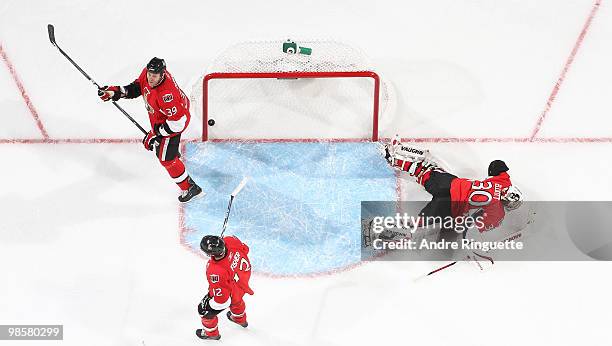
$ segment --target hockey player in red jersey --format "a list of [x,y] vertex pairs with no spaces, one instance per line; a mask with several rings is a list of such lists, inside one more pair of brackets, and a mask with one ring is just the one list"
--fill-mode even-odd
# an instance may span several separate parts
[[519,189],[512,184],[508,173],[509,169],[504,161],[495,160],[490,163],[488,169],[489,177],[481,181],[456,177],[439,166],[428,151],[405,146],[396,138],[389,144],[383,147],[385,158],[392,167],[408,173],[433,196],[432,200],[424,207],[420,214],[424,216],[458,217],[470,214],[483,217],[479,229],[482,233],[500,225],[505,215],[505,210],[513,210],[519,208],[522,202],[522,194]]
[[187,172],[184,163],[180,160],[179,147],[181,134],[187,127],[190,121],[189,100],[166,69],[165,60],[154,57],[141,72],[138,78],[127,86],[106,86],[99,89],[98,94],[103,101],[117,101],[122,98],[130,99],[142,96],[148,113],[151,126],[151,130],[143,139],[144,148],[150,151],[154,150],[159,161],[182,191],[178,198],[180,202],[186,202],[199,195],[203,196],[202,190],[192,179]]
[[226,315],[230,321],[246,328],[248,324],[243,297],[246,293],[253,296],[253,290],[248,286],[251,273],[251,265],[248,257],[249,247],[234,236],[221,237],[210,235],[201,238],[200,249],[210,257],[206,269],[206,275],[209,285],[208,293],[198,305],[198,312],[201,317],[203,328],[196,330],[196,335],[202,339],[220,340],[217,315],[223,310],[230,307]]

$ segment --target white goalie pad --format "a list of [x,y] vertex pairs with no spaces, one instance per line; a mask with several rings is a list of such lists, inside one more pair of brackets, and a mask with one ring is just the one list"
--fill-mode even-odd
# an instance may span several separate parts
[[388,151],[390,156],[389,160],[391,165],[395,167],[395,162],[398,160],[413,162],[422,162],[426,165],[432,165],[441,168],[446,171],[449,171],[447,163],[435,156],[427,149],[422,148],[410,144],[402,143],[399,135],[396,135],[391,143],[383,144],[379,144],[379,150],[384,157]]

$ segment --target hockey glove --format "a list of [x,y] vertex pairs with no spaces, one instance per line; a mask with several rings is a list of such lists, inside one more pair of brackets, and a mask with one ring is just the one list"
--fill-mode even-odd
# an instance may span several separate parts
[[153,131],[149,131],[149,133],[144,137],[142,142],[146,150],[152,151],[155,146],[158,145],[161,140],[161,137],[156,135]]
[[206,319],[212,319],[221,312],[223,311],[214,309],[210,306],[210,301],[212,298],[207,294],[198,305],[198,312],[200,316]]
[[123,93],[120,86],[105,86],[99,89],[98,90],[98,96],[105,102],[110,100],[117,101],[125,95]]

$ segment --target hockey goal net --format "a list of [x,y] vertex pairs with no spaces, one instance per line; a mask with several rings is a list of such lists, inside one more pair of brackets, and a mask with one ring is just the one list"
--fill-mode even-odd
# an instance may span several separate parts
[[[202,140],[307,139],[345,139],[378,140],[379,117],[387,107],[389,96],[387,88],[373,68],[365,54],[359,49],[339,41],[307,40],[279,41],[255,41],[236,44],[225,50],[199,78],[192,88],[192,114],[196,114],[202,125]],[[288,42],[295,42],[294,53],[286,49]]]

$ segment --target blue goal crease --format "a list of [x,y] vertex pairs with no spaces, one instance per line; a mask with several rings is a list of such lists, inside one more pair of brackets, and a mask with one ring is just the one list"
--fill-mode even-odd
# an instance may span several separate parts
[[185,158],[189,173],[208,195],[185,205],[185,226],[196,231],[187,235],[186,243],[199,252],[199,241],[205,234],[218,234],[221,229],[230,194],[245,175],[251,178],[234,201],[226,234],[236,235],[250,247],[250,257],[254,271],[282,275],[302,275],[333,271],[358,263],[361,259],[361,238],[360,223],[361,201],[396,201],[396,177],[380,155],[374,143],[243,143],[187,143]]

